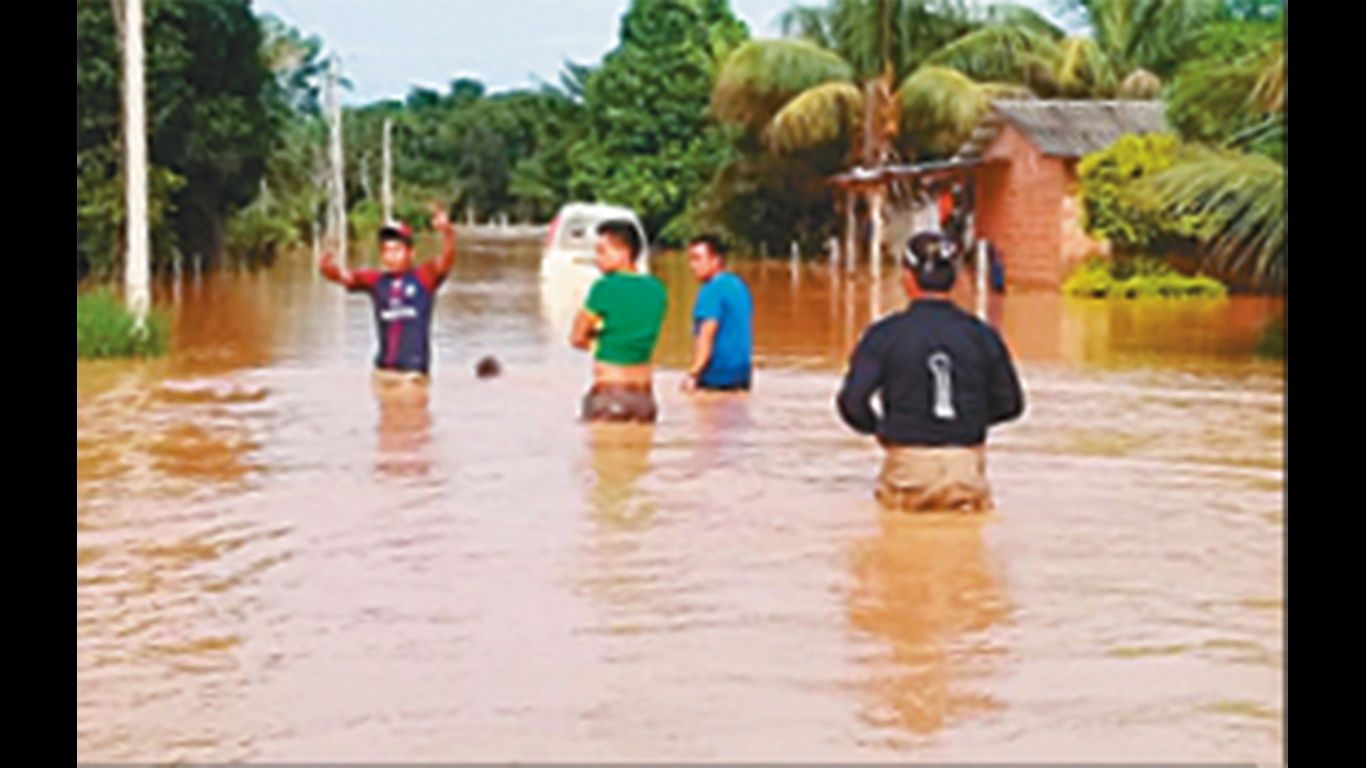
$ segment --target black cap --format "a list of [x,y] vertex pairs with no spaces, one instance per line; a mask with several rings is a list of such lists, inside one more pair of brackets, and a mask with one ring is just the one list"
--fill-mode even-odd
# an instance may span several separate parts
[[411,228],[405,223],[399,220],[392,220],[384,224],[379,230],[378,239],[382,242],[388,240],[398,240],[403,242],[408,245],[412,245],[412,237]]

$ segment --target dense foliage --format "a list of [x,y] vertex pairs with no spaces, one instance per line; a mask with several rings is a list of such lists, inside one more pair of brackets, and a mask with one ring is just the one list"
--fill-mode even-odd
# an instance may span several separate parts
[[[544,221],[570,199],[602,200],[635,208],[656,241],[674,245],[700,229],[717,230],[744,250],[784,253],[794,239],[810,254],[844,227],[842,205],[825,179],[852,164],[950,155],[978,123],[995,97],[1097,98],[1160,93],[1181,143],[1170,137],[1121,142],[1083,164],[1084,206],[1091,231],[1112,240],[1121,252],[1204,252],[1212,267],[1247,272],[1271,285],[1284,278],[1285,9],[1283,0],[1061,0],[1055,8],[1090,31],[1072,36],[1038,13],[1011,4],[966,4],[952,0],[829,0],[822,6],[795,5],[783,16],[784,40],[751,40],[724,0],[633,0],[620,18],[618,44],[599,63],[566,63],[559,84],[492,93],[476,79],[455,79],[444,91],[416,88],[403,99],[345,109],[346,193],[353,238],[368,239],[381,218],[381,134],[391,120],[395,214],[424,227],[428,199],[448,200],[457,219]],[[151,211],[155,269],[164,269],[177,254],[212,264],[226,256],[267,264],[286,248],[317,241],[327,184],[326,127],[319,107],[327,58],[323,42],[270,17],[253,18],[247,0],[148,0],[147,36]],[[121,251],[122,201],[117,25],[109,0],[78,0],[78,274],[113,275]]]
[[[254,200],[281,123],[268,105],[278,94],[262,58],[262,31],[246,0],[148,0],[146,8],[146,48],[150,195],[155,264],[164,266],[177,252],[213,259],[219,252],[228,215]],[[122,142],[120,122],[120,57],[113,8],[109,0],[77,0],[77,273],[107,273],[115,266],[122,234]]]

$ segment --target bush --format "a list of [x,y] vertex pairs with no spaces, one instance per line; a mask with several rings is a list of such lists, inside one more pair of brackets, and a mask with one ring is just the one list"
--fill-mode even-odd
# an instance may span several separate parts
[[135,327],[135,319],[119,298],[107,289],[99,289],[77,297],[77,358],[152,357],[165,354],[169,337],[169,322],[164,313],[156,310],[149,312],[146,325],[140,333]]
[[1224,284],[1213,278],[1200,274],[1193,276],[1183,275],[1158,258],[1144,258],[1107,260],[1093,258],[1074,271],[1063,284],[1063,291],[1066,295],[1087,298],[1225,298],[1228,292]]
[[1192,236],[1199,222],[1166,214],[1150,196],[1143,194],[1141,181],[1175,165],[1180,144],[1176,137],[1168,134],[1134,135],[1123,136],[1108,148],[1085,156],[1079,164],[1080,198],[1086,231],[1093,236],[1109,240],[1119,253],[1166,252],[1180,247]]

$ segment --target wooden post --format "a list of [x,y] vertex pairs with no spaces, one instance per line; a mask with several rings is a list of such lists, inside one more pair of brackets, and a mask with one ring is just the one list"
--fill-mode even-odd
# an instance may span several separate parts
[[383,173],[381,194],[382,200],[383,220],[387,222],[393,220],[392,187],[392,163],[391,142],[392,118],[386,118],[383,127],[382,150]]
[[135,327],[140,331],[144,330],[150,303],[150,271],[147,174],[147,148],[145,102],[144,48],[143,34],[144,20],[142,0],[126,0],[123,30],[123,73],[126,213],[125,294],[126,305],[135,318]]
[[857,237],[856,194],[851,187],[846,193],[845,253],[845,271],[852,271],[855,263]]
[[870,240],[870,261],[874,283],[880,280],[882,255],[881,244],[883,230],[882,207],[884,192],[883,188],[877,187],[870,194],[871,235]]
[[335,54],[330,61],[326,90],[330,135],[331,182],[329,200],[329,240],[336,249],[336,257],[342,266],[347,265],[347,237],[342,139],[342,120],[341,109],[337,93],[339,62]]

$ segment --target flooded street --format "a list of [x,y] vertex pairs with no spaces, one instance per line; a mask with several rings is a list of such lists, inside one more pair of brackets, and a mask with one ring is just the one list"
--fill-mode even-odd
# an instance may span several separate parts
[[[1110,304],[1028,293],[994,298],[989,312],[1016,356],[1028,399],[1024,418],[993,431],[987,466],[999,509],[986,519],[883,514],[871,497],[880,450],[841,426],[832,403],[848,354],[871,315],[904,305],[892,267],[878,290],[819,265],[738,264],[756,299],[756,383],[750,396],[686,396],[678,386],[690,356],[689,311],[697,290],[679,254],[657,254],[654,270],[669,287],[670,309],[656,359],[660,422],[652,428],[575,422],[591,360],[566,344],[576,287],[541,285],[535,249],[462,248],[434,311],[434,379],[427,398],[376,398],[368,376],[375,343],[369,302],[318,279],[302,260],[256,274],[220,274],[157,289],[175,319],[174,351],[163,361],[77,363],[77,761],[730,760],[1164,760],[1281,762],[1283,739],[1284,364],[1252,355],[1262,327],[1282,310],[1281,300],[1241,297],[1217,302]],[[486,354],[501,360],[503,375],[479,381],[473,367]]]

